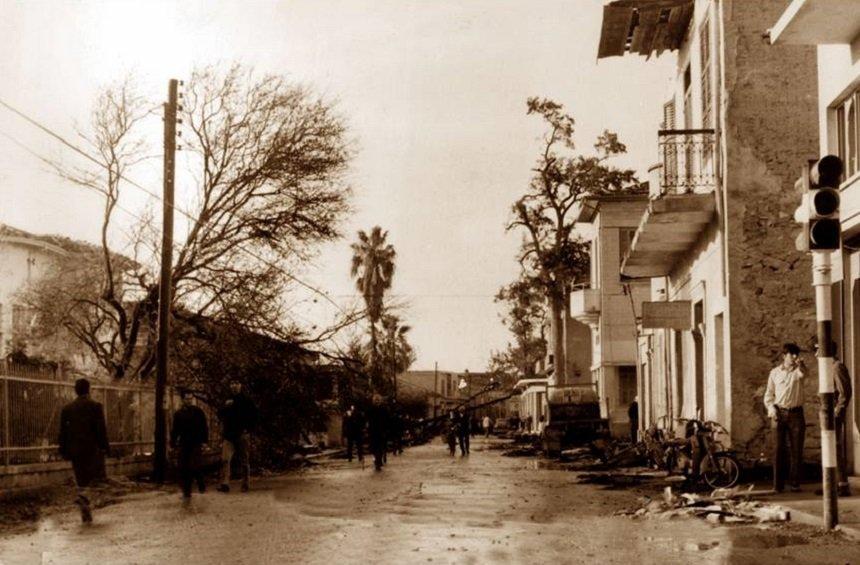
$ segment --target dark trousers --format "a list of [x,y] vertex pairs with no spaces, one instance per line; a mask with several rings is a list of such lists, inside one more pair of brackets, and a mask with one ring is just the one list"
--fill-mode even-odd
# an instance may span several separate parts
[[357,436],[347,436],[347,452],[348,460],[351,461],[353,460],[353,451],[356,450],[359,462],[364,460],[363,437],[359,435]]
[[774,489],[780,491],[784,489],[786,477],[786,463],[788,463],[788,479],[790,486],[799,487],[805,432],[805,419],[802,407],[790,409],[777,408],[777,418],[775,424],[775,435],[773,464],[774,470]]
[[461,455],[465,455],[469,454],[470,441],[470,437],[468,432],[464,433],[460,433],[458,437]]
[[848,485],[847,463],[846,426],[846,421],[844,413],[840,416],[835,418],[835,427],[837,454],[837,470],[838,482],[841,489],[847,489]]
[[375,438],[371,435],[370,442],[370,447],[374,460],[374,465],[377,470],[380,470],[385,463],[385,459],[387,442],[385,438]]
[[200,493],[205,492],[205,482],[202,467],[202,452],[200,446],[188,448],[183,448],[179,450],[178,460],[180,483],[184,497],[188,498],[191,496],[192,484],[196,481]]

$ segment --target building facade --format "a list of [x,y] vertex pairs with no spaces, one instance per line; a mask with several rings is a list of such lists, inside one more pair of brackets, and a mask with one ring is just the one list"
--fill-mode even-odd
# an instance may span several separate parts
[[[842,250],[832,254],[834,280],[833,289],[833,326],[840,357],[849,369],[855,393],[847,415],[849,440],[847,444],[849,468],[856,474],[860,471],[860,429],[857,390],[860,367],[860,6],[852,0],[796,1],[790,3],[771,29],[770,39],[775,46],[800,45],[817,47],[818,77],[818,119],[820,139],[819,151],[813,158],[830,154],[839,156],[844,164],[843,182],[840,187],[841,196]],[[797,163],[798,174],[803,163]]]
[[[794,249],[797,164],[818,153],[815,50],[800,46],[771,47],[762,37],[788,3],[784,0],[678,0],[663,2],[627,0],[606,5],[598,57],[621,56],[632,52],[647,56],[677,50],[676,74],[664,107],[664,121],[654,134],[658,164],[651,170],[649,199],[621,268],[623,276],[650,281],[651,299],[643,304],[639,340],[641,425],[673,425],[681,416],[720,421],[731,434],[722,440],[749,456],[765,453],[771,436],[762,400],[770,368],[779,361],[781,344],[792,340],[807,349],[815,327],[810,258]],[[816,423],[815,377],[808,380],[807,423]],[[808,456],[818,449],[817,434],[807,433]]]
[[608,419],[612,435],[629,436],[628,408],[638,393],[637,368],[637,341],[636,316],[641,310],[641,303],[650,296],[650,282],[646,279],[628,279],[621,274],[621,263],[630,246],[647,202],[647,196],[643,194],[592,196],[582,202],[576,221],[590,225],[590,281],[588,286],[574,290],[570,297],[572,317],[590,328],[591,363],[589,369],[589,381],[595,385],[601,402],[601,416]]

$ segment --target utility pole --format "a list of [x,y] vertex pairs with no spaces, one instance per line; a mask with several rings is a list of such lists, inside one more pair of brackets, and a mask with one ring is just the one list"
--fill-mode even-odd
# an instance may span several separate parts
[[163,196],[163,228],[161,258],[161,272],[159,290],[157,359],[157,368],[155,394],[155,444],[153,480],[161,484],[165,479],[167,463],[167,449],[165,400],[168,377],[168,355],[170,335],[170,321],[171,289],[174,205],[174,188],[177,116],[178,110],[178,80],[170,78],[168,92],[168,102],[164,104],[164,123]]
[[434,362],[434,383],[433,406],[433,418],[437,417],[438,413],[438,362]]

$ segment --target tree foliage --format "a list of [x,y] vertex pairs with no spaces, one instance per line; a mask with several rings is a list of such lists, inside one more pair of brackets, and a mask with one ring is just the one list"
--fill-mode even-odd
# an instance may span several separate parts
[[511,379],[536,377],[536,365],[546,357],[547,344],[544,329],[547,314],[545,298],[536,282],[523,275],[517,280],[501,288],[495,297],[495,302],[505,304],[506,311],[501,320],[515,338],[508,346],[506,350],[493,353],[490,363],[490,371],[498,375],[506,375]]
[[[195,71],[187,84],[182,114],[193,204],[188,211],[177,205],[177,218],[188,216],[187,231],[177,237],[172,276],[174,302],[172,314],[192,323],[205,317],[284,339],[301,340],[303,333],[291,320],[284,297],[294,279],[287,271],[313,255],[316,244],[338,238],[338,224],[348,211],[349,188],[343,178],[351,155],[344,124],[332,106],[303,86],[295,86],[279,75],[259,76],[249,69],[235,65],[224,71],[209,67]],[[136,128],[147,115],[147,106],[128,81],[105,90],[97,102],[86,138],[100,166],[94,171],[57,164],[58,172],[75,183],[101,191],[105,196],[100,257],[69,257],[69,263],[87,263],[79,278],[68,281],[62,268],[32,288],[29,300],[52,325],[67,328],[90,349],[112,377],[146,377],[153,370],[158,284],[152,274],[158,271],[159,227],[146,215],[131,232],[129,260],[110,250],[107,233],[114,220],[120,194],[133,188],[124,180],[145,151]]]
[[512,217],[507,230],[520,230],[524,235],[519,261],[527,279],[535,282],[549,302],[554,345],[555,366],[564,368],[563,326],[560,322],[571,285],[588,277],[589,271],[588,247],[574,231],[576,222],[574,216],[584,197],[603,194],[614,194],[636,189],[638,185],[632,170],[614,168],[608,161],[626,151],[616,134],[606,131],[597,138],[592,155],[578,153],[574,142],[575,122],[573,117],[564,112],[563,106],[549,99],[529,98],[527,102],[527,114],[540,116],[546,124],[548,130],[543,139],[542,147],[534,168],[532,177],[524,194],[512,205]]

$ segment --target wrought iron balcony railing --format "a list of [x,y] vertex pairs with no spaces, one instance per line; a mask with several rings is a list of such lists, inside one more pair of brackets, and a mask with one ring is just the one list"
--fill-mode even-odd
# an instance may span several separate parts
[[687,130],[659,130],[658,135],[658,145],[661,168],[659,182],[659,194],[710,193],[715,187],[714,152],[715,146],[713,129],[689,129]]

